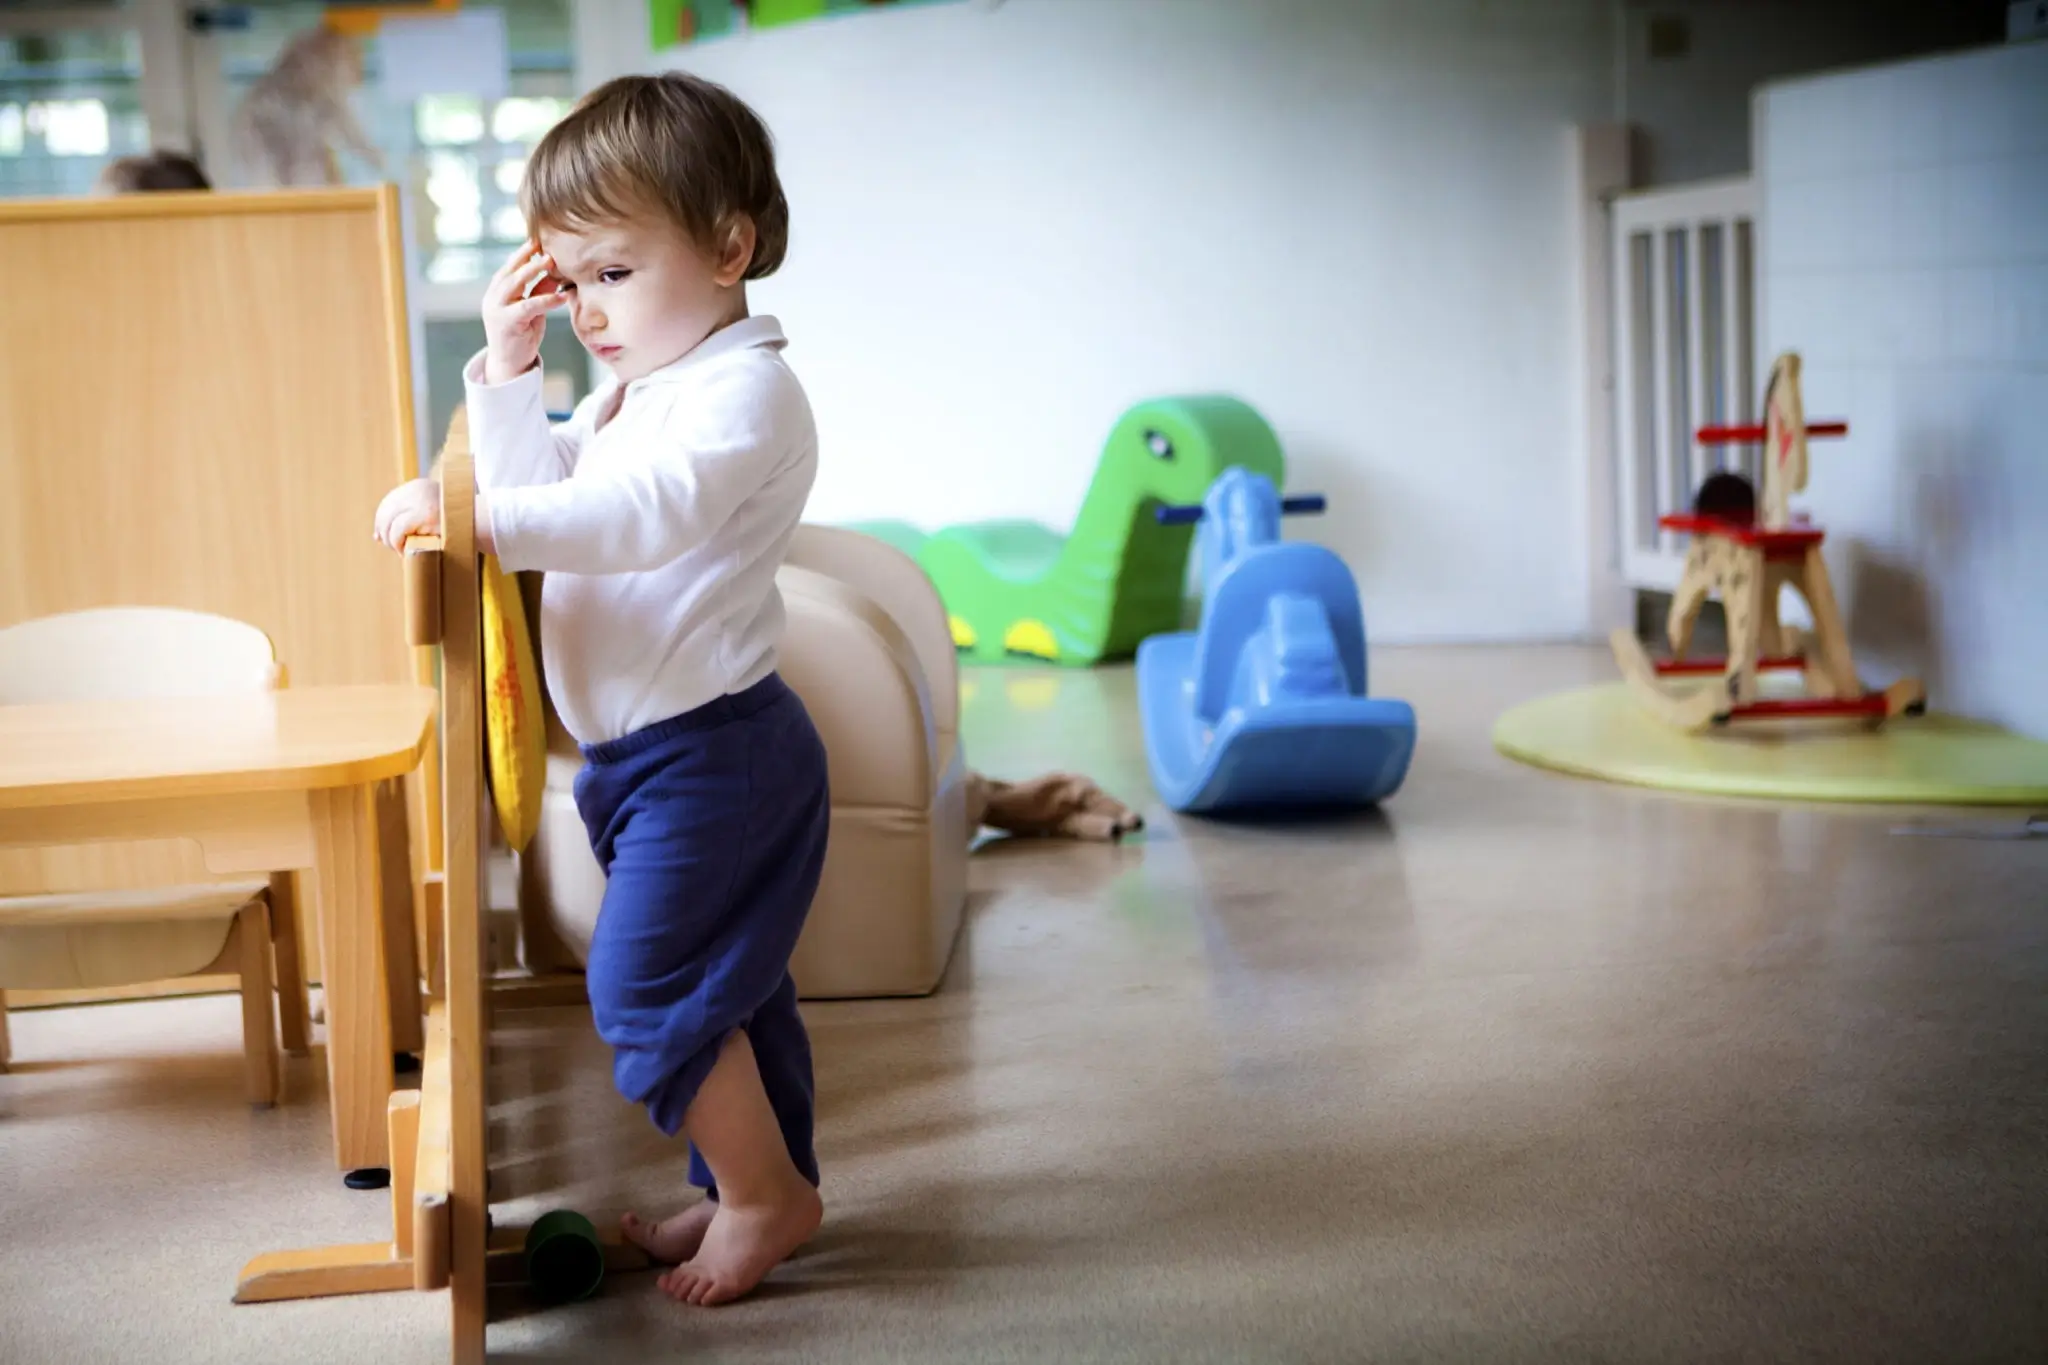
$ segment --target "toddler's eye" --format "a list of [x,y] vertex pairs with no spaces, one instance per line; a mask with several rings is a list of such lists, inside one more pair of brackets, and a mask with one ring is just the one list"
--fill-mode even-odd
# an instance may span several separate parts
[[600,272],[598,277],[599,281],[606,284],[616,284],[627,278],[630,272],[623,269],[610,269]]

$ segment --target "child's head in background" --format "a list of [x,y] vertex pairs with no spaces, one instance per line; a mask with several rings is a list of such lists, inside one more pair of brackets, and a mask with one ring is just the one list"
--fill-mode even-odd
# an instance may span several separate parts
[[745,282],[772,274],[781,264],[787,245],[788,208],[776,171],[772,138],[758,115],[722,86],[678,72],[616,79],[588,95],[540,141],[527,166],[520,198],[530,232],[571,297],[568,306],[578,338],[623,380],[638,378],[678,360],[712,332],[747,315]]
[[175,152],[155,151],[148,154],[121,157],[109,163],[102,171],[96,186],[100,193],[120,194],[161,191],[201,191],[211,189],[210,181],[192,158]]

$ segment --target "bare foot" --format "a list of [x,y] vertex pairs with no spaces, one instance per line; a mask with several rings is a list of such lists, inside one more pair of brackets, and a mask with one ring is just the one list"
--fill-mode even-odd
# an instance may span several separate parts
[[658,1286],[677,1301],[702,1306],[713,1306],[735,1300],[752,1290],[772,1269],[810,1238],[821,1224],[823,1205],[817,1190],[801,1182],[784,1200],[765,1205],[736,1207],[728,1203],[718,1204],[695,1257],[662,1275]]
[[629,1211],[621,1217],[620,1232],[628,1241],[642,1248],[655,1262],[673,1265],[689,1260],[698,1250],[718,1208],[717,1202],[706,1199],[656,1224],[648,1222]]

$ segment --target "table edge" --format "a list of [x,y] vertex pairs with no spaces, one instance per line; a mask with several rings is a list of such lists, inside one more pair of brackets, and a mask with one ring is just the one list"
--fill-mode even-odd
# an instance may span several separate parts
[[228,770],[217,772],[181,773],[30,785],[0,786],[0,812],[16,810],[326,790],[365,785],[405,775],[420,767],[434,736],[439,707],[438,691],[419,685],[424,705],[419,732],[405,747],[359,757],[321,760],[287,768],[267,768],[256,772]]

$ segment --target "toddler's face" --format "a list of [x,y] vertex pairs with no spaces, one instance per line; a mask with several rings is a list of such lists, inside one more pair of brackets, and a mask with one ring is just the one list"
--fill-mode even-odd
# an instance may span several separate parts
[[733,309],[737,275],[719,268],[679,229],[665,219],[650,216],[580,231],[542,231],[539,243],[570,292],[568,308],[578,339],[624,383],[642,377],[679,359],[719,326]]

